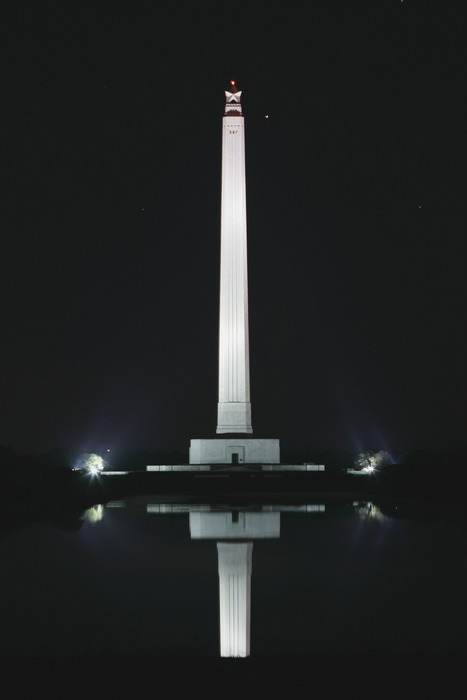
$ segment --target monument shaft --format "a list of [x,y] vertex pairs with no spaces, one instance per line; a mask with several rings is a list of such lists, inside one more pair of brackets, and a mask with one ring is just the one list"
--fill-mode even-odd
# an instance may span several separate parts
[[190,443],[190,465],[218,465],[222,464],[241,465],[251,464],[262,465],[280,464],[280,447],[278,439],[252,437],[250,389],[248,302],[247,235],[244,118],[240,101],[241,91],[237,90],[235,81],[231,81],[231,92],[225,91],[226,103],[223,121],[222,156],[220,308],[219,325],[219,388],[216,438],[192,439]]
[[252,433],[250,393],[249,358],[248,305],[247,236],[245,157],[244,121],[240,103],[240,93],[232,82],[233,92],[226,92],[227,103],[223,121],[221,210],[221,259],[219,337],[219,393],[217,433]]

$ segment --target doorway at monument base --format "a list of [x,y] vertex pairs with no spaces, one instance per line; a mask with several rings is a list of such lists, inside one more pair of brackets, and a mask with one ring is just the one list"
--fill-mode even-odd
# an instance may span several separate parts
[[230,438],[202,439],[191,439],[190,444],[190,454],[189,461],[191,465],[207,464],[211,465],[222,464],[240,465],[255,464],[280,464],[280,439],[261,439],[235,436]]

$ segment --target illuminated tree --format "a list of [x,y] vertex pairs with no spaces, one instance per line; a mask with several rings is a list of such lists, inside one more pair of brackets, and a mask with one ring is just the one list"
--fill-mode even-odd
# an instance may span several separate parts
[[360,468],[364,471],[372,472],[386,465],[391,463],[391,457],[389,453],[385,451],[381,451],[377,452],[373,451],[366,451],[358,454],[355,462],[355,466]]
[[105,462],[103,458],[99,455],[95,453],[85,453],[81,456],[78,467],[93,474],[97,474],[105,468]]

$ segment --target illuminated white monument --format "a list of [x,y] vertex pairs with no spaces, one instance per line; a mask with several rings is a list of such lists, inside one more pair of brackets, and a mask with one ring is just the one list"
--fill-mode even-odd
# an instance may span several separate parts
[[240,101],[241,93],[231,80],[232,92],[226,91],[226,103],[223,121],[221,211],[221,257],[219,335],[219,394],[217,434],[236,433],[252,434],[251,415],[249,362],[247,246],[246,193],[244,120]]
[[240,102],[241,94],[232,80],[230,90],[225,92],[226,102],[223,121],[222,158],[220,309],[219,322],[219,384],[217,434],[230,437],[207,440],[192,440],[190,448],[190,464],[240,464],[244,463],[275,464],[280,462],[279,439],[253,439],[247,437],[253,433],[251,415],[249,362],[248,295],[246,183],[244,119]]

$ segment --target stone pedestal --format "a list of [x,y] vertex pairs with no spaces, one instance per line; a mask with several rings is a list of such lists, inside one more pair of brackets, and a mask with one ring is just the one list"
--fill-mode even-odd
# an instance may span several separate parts
[[207,464],[212,465],[228,464],[233,465],[260,464],[280,464],[280,447],[278,439],[261,439],[244,437],[239,435],[231,438],[199,439],[191,439],[190,444],[190,464],[195,465]]

